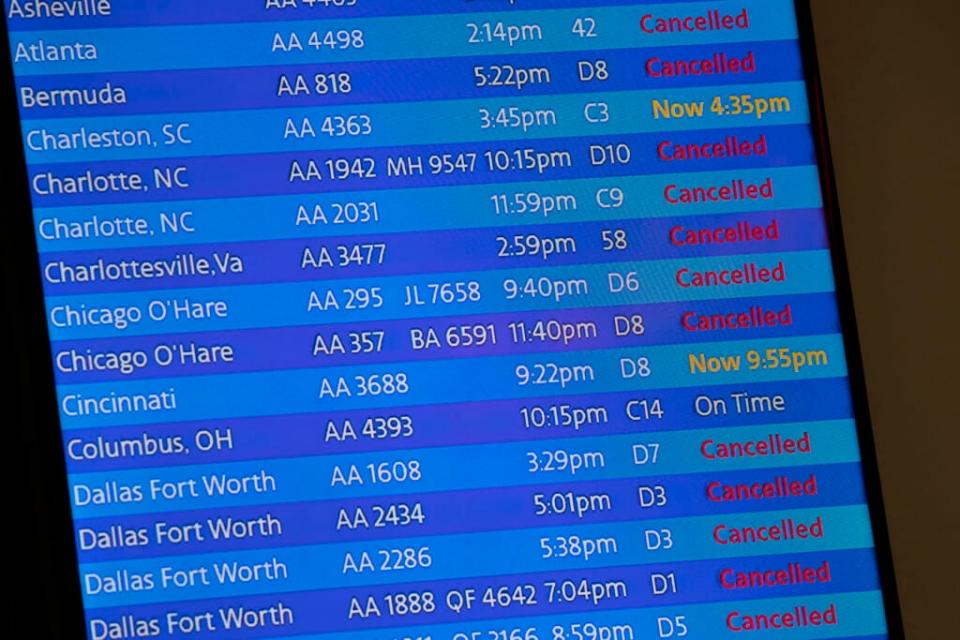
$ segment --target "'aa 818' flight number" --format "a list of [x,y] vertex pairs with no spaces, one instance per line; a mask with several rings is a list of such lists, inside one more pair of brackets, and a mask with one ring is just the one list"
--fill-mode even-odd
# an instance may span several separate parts
[[291,75],[281,74],[278,79],[276,96],[282,98],[313,96],[342,95],[349,94],[353,91],[352,78],[351,74],[347,72],[331,72],[327,73],[317,73],[312,75],[299,73]]

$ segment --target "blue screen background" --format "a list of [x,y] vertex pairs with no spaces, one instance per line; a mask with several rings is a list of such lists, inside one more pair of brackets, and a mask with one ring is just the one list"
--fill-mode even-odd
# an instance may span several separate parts
[[5,1],[47,310],[89,638],[296,638],[324,640],[630,640],[642,638],[885,638],[884,613],[863,481],[794,7],[788,0],[694,2],[338,0]]

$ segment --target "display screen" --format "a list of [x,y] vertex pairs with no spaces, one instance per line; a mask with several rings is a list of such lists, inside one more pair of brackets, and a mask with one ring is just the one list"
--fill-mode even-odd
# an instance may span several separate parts
[[315,640],[603,640],[755,638],[885,638],[886,622],[844,347],[796,9],[790,0],[639,3],[619,0],[6,0],[5,6],[55,376],[87,636],[94,640],[161,638],[295,638]]

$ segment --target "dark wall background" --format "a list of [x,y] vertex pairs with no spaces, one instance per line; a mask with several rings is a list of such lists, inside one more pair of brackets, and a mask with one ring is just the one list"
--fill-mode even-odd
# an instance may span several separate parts
[[960,638],[960,495],[960,353],[957,321],[960,316],[960,223],[960,135],[960,9],[956,0],[813,0],[814,21],[847,250],[895,562],[908,638],[916,640]]

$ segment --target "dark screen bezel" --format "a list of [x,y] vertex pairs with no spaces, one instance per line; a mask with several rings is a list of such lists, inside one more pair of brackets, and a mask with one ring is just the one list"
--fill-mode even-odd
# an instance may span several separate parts
[[842,337],[847,358],[848,376],[861,455],[861,464],[871,518],[871,526],[890,640],[899,640],[905,637],[902,615],[895,574],[889,530],[883,499],[873,426],[871,419],[848,262],[844,240],[836,180],[829,140],[825,104],[820,74],[811,4],[812,0],[794,0],[796,10],[801,51],[806,80],[811,123],[814,133],[824,209],[834,273],[837,303],[840,315]]
[[[18,412],[12,436],[18,454],[5,470],[14,486],[26,487],[13,504],[26,523],[17,529],[15,564],[25,587],[13,596],[19,619],[28,620],[31,633],[48,638],[87,638],[59,417],[38,254],[12,66],[9,54],[0,59],[0,108],[4,117],[8,156],[3,179],[7,204],[7,232],[3,234],[2,256],[6,307],[13,316],[9,331],[13,355],[13,383],[8,404]],[[797,18],[817,152],[850,384],[862,458],[862,466],[890,639],[904,639],[903,628],[868,403],[828,137],[810,4],[811,0],[795,0]],[[5,16],[0,41],[3,51],[10,51]]]

